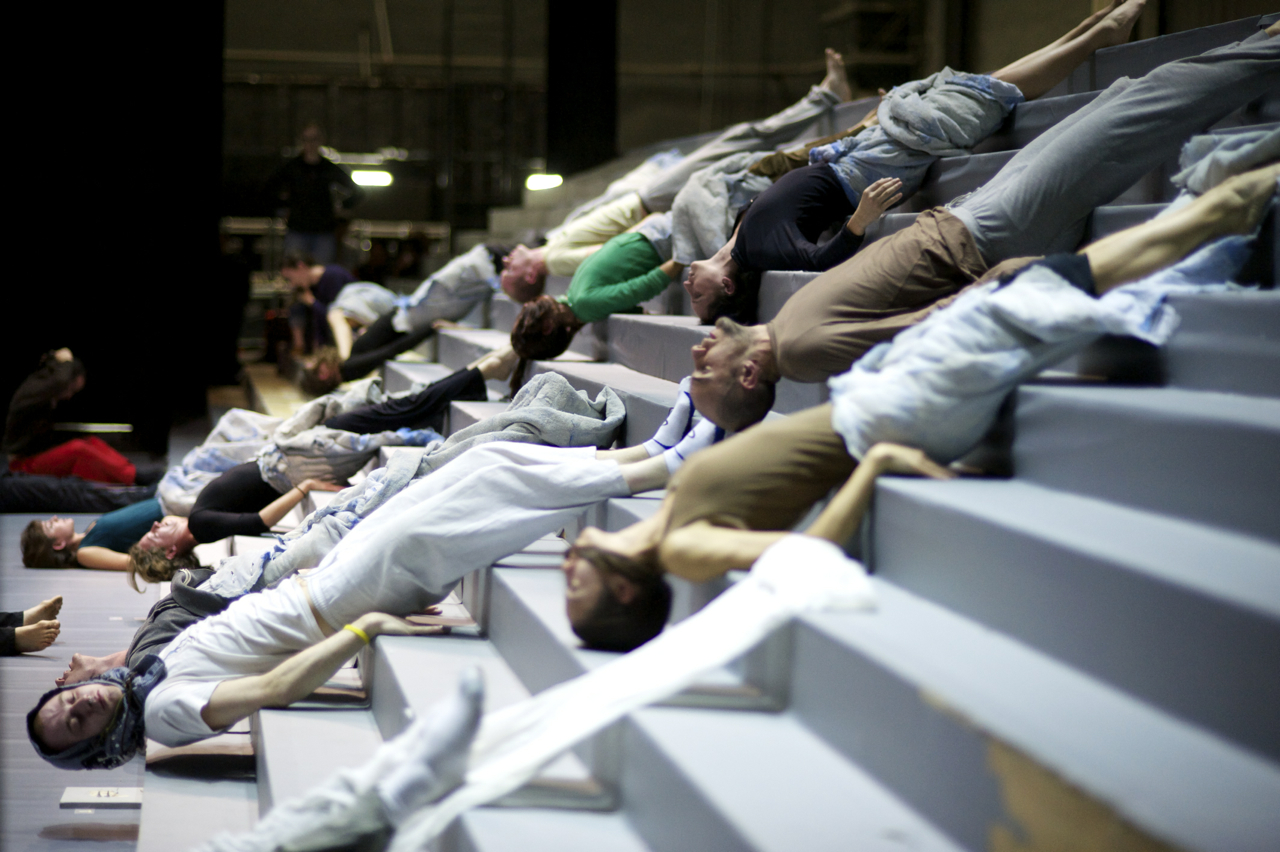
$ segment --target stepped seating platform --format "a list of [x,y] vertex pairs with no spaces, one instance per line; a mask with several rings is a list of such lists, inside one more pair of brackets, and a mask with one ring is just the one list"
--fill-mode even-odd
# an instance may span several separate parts
[[[1264,290],[1172,296],[1181,326],[1163,349],[1107,337],[1015,392],[1006,421],[1012,478],[966,477],[951,482],[884,477],[853,550],[875,574],[876,612],[811,615],[794,620],[744,657],[661,704],[635,712],[583,743],[506,801],[462,815],[438,842],[441,852],[528,850],[707,850],[1052,848],[1054,837],[1073,837],[1081,848],[1273,849],[1280,824],[1280,525],[1275,514],[1280,468],[1280,293]],[[450,689],[465,664],[485,669],[490,710],[603,666],[616,655],[584,649],[568,627],[559,564],[569,541],[587,524],[618,531],[657,512],[663,491],[590,506],[562,530],[464,580],[454,605],[477,623],[438,637],[385,637],[360,656],[356,670],[370,701],[354,709],[262,711],[253,723],[257,813],[305,789],[330,771],[358,763]],[[607,386],[619,394],[629,413],[618,446],[644,441],[662,421],[692,363],[688,351],[710,331],[692,316],[683,289],[674,285],[639,314],[615,316],[584,331],[565,357],[532,365],[534,374],[555,371],[592,398]],[[1029,141],[1088,103],[1112,80],[1249,35],[1260,20],[1251,19],[1101,51],[1047,97],[1018,107],[1004,128],[969,156],[942,162],[910,205],[878,222],[867,238],[880,239],[910,225],[917,212],[979,185]],[[392,362],[383,371],[389,391],[434,380],[505,344],[519,307],[500,295],[488,305],[488,328],[441,331],[434,364]],[[545,229],[642,159],[638,154],[601,168],[520,211],[493,211],[492,238]],[[1157,215],[1173,196],[1164,167],[1091,217],[1088,241]],[[733,583],[734,575],[708,583],[674,582],[673,622],[689,617]],[[764,275],[759,317],[769,321],[813,273],[775,272]],[[496,382],[487,402],[454,402],[445,428],[453,433],[501,410],[505,383]],[[824,385],[780,386],[775,413],[784,415],[825,400]],[[1221,123],[1216,132],[1276,122],[1279,94]],[[1272,286],[1279,232],[1274,218],[1264,225],[1259,262]],[[264,541],[236,539],[230,552],[254,552]],[[569,281],[551,278],[548,293],[563,294]],[[705,136],[667,145],[689,151]],[[386,458],[419,448],[383,448]]]

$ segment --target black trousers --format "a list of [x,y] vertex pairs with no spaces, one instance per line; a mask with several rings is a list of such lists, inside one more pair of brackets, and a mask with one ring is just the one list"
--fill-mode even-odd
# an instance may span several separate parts
[[15,628],[23,626],[24,612],[0,612],[0,656],[17,656]]
[[438,431],[442,428],[445,414],[454,400],[487,400],[487,388],[483,377],[477,369],[463,369],[426,387],[419,393],[352,410],[329,419],[323,424],[328,427],[361,434],[368,434],[403,428],[432,428]]
[[343,381],[349,381],[359,378],[376,369],[383,363],[416,346],[435,333],[431,326],[406,333],[396,331],[392,324],[396,312],[390,312],[381,316],[353,341],[350,356],[340,365],[340,374]]

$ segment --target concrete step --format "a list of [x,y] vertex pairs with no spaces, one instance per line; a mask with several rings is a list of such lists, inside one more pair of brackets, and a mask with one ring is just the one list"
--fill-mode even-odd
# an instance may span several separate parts
[[1027,145],[1042,133],[1089,103],[1098,95],[1097,90],[1057,96],[1044,96],[1033,101],[1028,101],[1016,106],[999,129],[972,149],[973,153],[978,154],[1019,149]]
[[958,850],[962,848],[915,812],[876,779],[841,756],[790,714],[740,713],[699,709],[644,709],[629,716],[621,734],[623,807],[637,831],[654,851],[695,849],[719,852],[859,849],[864,850]]
[[1045,486],[1162,513],[1275,541],[1280,541],[1280,523],[1272,501],[1280,474],[1280,400],[1166,388],[1064,387],[1020,387],[1015,416],[1014,468],[1019,478]]
[[266,552],[272,548],[276,542],[275,536],[242,536],[238,535],[230,537],[230,555],[259,555]]
[[509,335],[520,312],[522,306],[502,293],[497,293],[490,302],[490,328]]
[[448,433],[452,434],[490,417],[506,411],[510,404],[504,402],[460,402],[456,401],[451,404],[451,408],[448,419]]
[[608,360],[644,374],[677,383],[692,372],[693,366],[690,348],[703,340],[713,327],[702,324],[695,316],[653,316],[633,314],[620,314],[609,317],[608,344]]
[[449,376],[454,371],[445,365],[437,363],[413,361],[388,361],[382,366],[383,386],[387,393],[402,393],[410,391],[415,384],[427,385]]
[[993,177],[1018,152],[1007,150],[937,160],[929,168],[919,191],[894,209],[900,212],[920,212],[949,202],[980,187]]
[[1083,63],[1063,82],[1047,93],[1046,97],[1055,97],[1071,93],[1088,92],[1105,88],[1121,76],[1140,77],[1161,64],[1190,56],[1243,39],[1256,32],[1261,18],[1252,16],[1240,20],[1101,49]]
[[252,773],[252,755],[239,759],[189,759],[177,767],[149,768],[145,774],[143,800],[138,826],[136,852],[170,852],[175,849],[187,849],[203,843],[223,832],[247,832],[255,826],[259,813],[257,786]]
[[1163,202],[1152,204],[1130,204],[1101,206],[1095,209],[1086,228],[1084,243],[1086,245],[1106,236],[1150,220],[1167,207]]
[[[613,738],[616,752],[610,762],[620,764],[617,780],[625,817],[650,849],[775,850],[803,848],[873,848],[956,848],[871,779],[786,715],[664,708],[636,712]],[[616,655],[577,649],[563,614],[563,581],[557,571],[502,568],[493,571],[492,639],[531,689],[542,689],[608,662]],[[723,688],[733,677],[728,672],[708,685]],[[779,808],[789,814],[787,821],[775,818]],[[607,742],[592,744],[595,750],[609,747]]]
[[946,482],[886,477],[877,486],[868,561],[880,577],[991,628],[1013,636],[1077,668],[1245,746],[1280,761],[1280,721],[1273,711],[1280,699],[1280,592],[1280,546],[1249,537],[1015,480],[962,480]]
[[536,362],[532,369],[531,376],[554,370],[564,376],[574,388],[585,391],[593,400],[606,385],[611,388],[620,396],[626,407],[627,417],[618,446],[631,446],[652,437],[675,403],[678,389],[676,383],[644,374],[617,364],[587,363],[558,360],[550,362]]
[[[490,639],[519,678],[534,693],[609,663],[617,654],[586,649],[572,631],[565,611],[563,574],[558,568],[508,567],[507,561],[493,568],[490,577]],[[739,662],[708,674],[687,689],[666,701],[663,705],[710,707],[738,710],[777,710],[782,700],[776,680],[784,673],[771,665],[778,651],[767,644]],[[687,617],[690,603],[700,607],[713,595],[687,596],[685,603],[672,609]],[[599,743],[586,743],[577,750],[588,762],[597,760]],[[717,593],[724,584],[706,584]]]
[[[499,653],[493,642],[475,635],[463,635],[456,632],[452,635],[417,637],[382,637],[361,658],[368,661],[371,676],[372,716],[383,739],[393,738],[433,705],[454,693],[460,672],[474,666],[481,669],[485,679],[485,712],[491,712],[525,700],[530,692]],[[551,784],[590,784],[591,773],[586,764],[572,754],[550,763],[519,795],[528,799]]]
[[383,741],[370,711],[359,709],[337,710],[260,710],[254,719],[253,738],[257,769],[259,814],[266,815],[274,805],[302,795],[340,769],[360,766],[368,760]]
[[1082,351],[1078,358],[1080,373],[1108,376],[1117,381],[1165,385],[1187,389],[1217,391],[1280,399],[1280,292],[1268,290],[1254,292],[1214,293],[1170,296],[1169,303],[1179,313],[1180,325],[1166,346],[1157,348],[1131,338],[1106,337]]
[[1089,839],[1081,847],[1100,848],[1116,836],[1135,848],[1155,840],[1180,848],[1210,850],[1265,849],[1280,832],[1280,768],[1201,729],[1178,720],[993,631],[883,581],[874,579],[879,609],[869,614],[821,614],[800,618],[794,630],[790,710],[807,726],[963,847],[975,850],[1002,846],[1000,838],[1067,836]]

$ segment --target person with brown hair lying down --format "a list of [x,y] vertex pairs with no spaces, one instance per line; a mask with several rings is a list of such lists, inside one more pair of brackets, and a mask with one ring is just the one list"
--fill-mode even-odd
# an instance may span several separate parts
[[960,457],[980,440],[994,422],[1004,397],[1018,384],[1107,333],[1135,335],[1159,345],[1176,326],[1162,311],[1165,294],[1229,280],[1248,259],[1250,241],[1236,236],[1255,230],[1275,193],[1280,166],[1275,164],[1225,181],[1185,208],[1100,240],[1076,254],[1054,255],[969,293],[916,328],[881,346],[832,383],[832,402],[743,432],[693,458],[670,483],[660,512],[616,534],[588,528],[579,537],[564,566],[568,578],[566,604],[573,629],[591,646],[625,651],[657,633],[651,608],[635,603],[653,598],[665,571],[696,582],[750,566],[762,552],[785,535],[832,487],[845,483],[807,533],[842,545],[851,537],[871,499],[875,478],[884,473],[913,473],[945,479],[955,475],[938,465]]
[[[31,522],[22,534],[23,560],[28,567],[79,567],[129,571],[131,584],[135,575],[150,583],[168,580],[175,568],[198,564],[191,553],[196,544],[215,541],[234,535],[264,535],[312,490],[340,491],[340,485],[309,478],[282,493],[266,482],[256,461],[232,467],[202,489],[188,518],[163,514],[159,501],[154,499],[106,514],[83,533],[76,533],[73,519],[59,518]],[[440,424],[440,419],[454,399],[487,399],[486,378],[506,378],[515,359],[510,350],[499,350],[418,392],[339,414],[324,421],[329,428],[362,434]]]

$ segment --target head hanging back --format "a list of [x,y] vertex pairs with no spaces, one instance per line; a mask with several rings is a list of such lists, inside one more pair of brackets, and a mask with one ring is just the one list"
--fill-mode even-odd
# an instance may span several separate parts
[[[37,752],[49,763],[64,769],[111,769],[122,765],[132,758],[142,746],[145,739],[143,713],[146,696],[165,675],[165,665],[157,655],[147,655],[133,668],[118,667],[83,682],[56,688],[47,692],[27,715],[28,735]],[[119,708],[102,733],[57,752],[50,752],[37,741],[34,732],[34,721],[39,711],[51,698],[64,691],[77,688],[88,683],[103,683],[121,688],[123,695]]]

